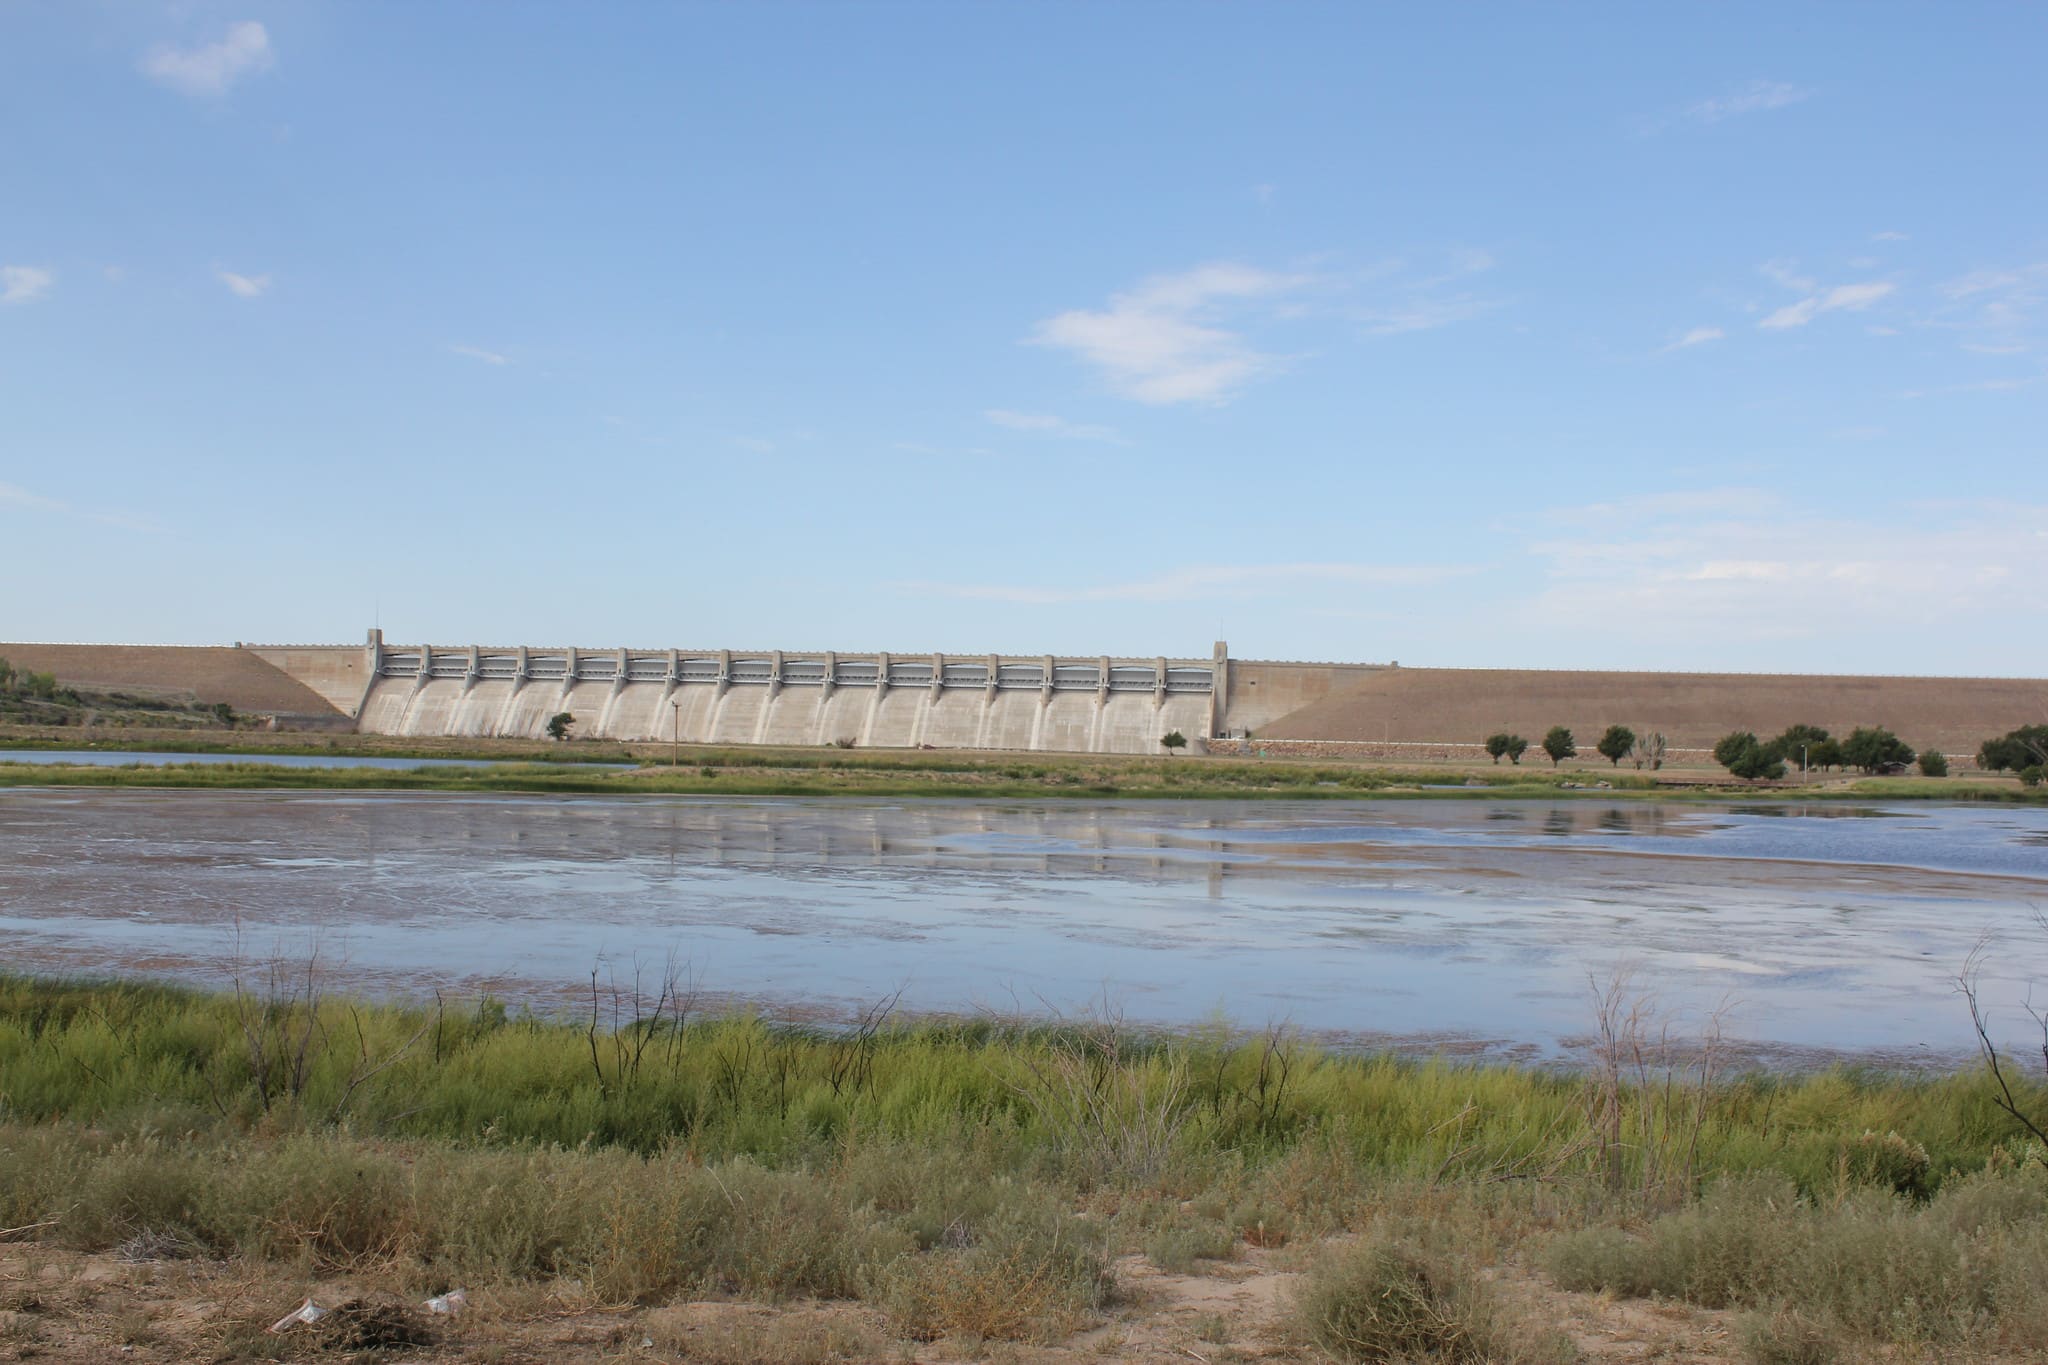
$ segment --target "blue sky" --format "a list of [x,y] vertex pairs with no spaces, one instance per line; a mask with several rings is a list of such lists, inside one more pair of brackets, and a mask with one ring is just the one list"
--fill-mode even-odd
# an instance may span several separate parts
[[2040,172],[2048,11],[2036,6],[683,5],[10,3],[0,20],[0,638],[169,642],[355,640],[374,620],[403,641],[1202,654],[1468,664],[2048,675],[2048,177]]

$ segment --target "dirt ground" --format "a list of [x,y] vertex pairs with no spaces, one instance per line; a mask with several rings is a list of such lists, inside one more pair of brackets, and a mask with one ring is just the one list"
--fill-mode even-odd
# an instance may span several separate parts
[[[1095,1323],[1055,1343],[911,1342],[895,1337],[876,1310],[849,1303],[797,1303],[774,1307],[731,1301],[681,1302],[653,1308],[591,1304],[569,1286],[468,1290],[469,1305],[454,1317],[432,1315],[391,1276],[303,1279],[283,1267],[185,1260],[77,1254],[32,1243],[0,1245],[0,1361],[153,1362],[365,1359],[531,1365],[620,1362],[888,1360],[932,1365],[963,1360],[1045,1365],[1085,1361],[1194,1362],[1313,1361],[1321,1354],[1290,1338],[1284,1316],[1304,1251],[1242,1248],[1236,1260],[1201,1262],[1199,1274],[1165,1274],[1137,1255],[1118,1262],[1119,1303]],[[1729,1315],[1675,1304],[1622,1301],[1559,1291],[1532,1274],[1506,1269],[1493,1275],[1501,1290],[1573,1337],[1589,1362],[1718,1362],[1738,1360]],[[378,1308],[350,1333],[330,1330],[333,1321],[272,1336],[264,1329],[308,1298],[331,1309],[353,1302]]]

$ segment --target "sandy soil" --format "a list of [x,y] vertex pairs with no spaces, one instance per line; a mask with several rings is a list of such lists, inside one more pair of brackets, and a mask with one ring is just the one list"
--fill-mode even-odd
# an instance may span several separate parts
[[[1312,1361],[1322,1356],[1290,1338],[1284,1318],[1301,1251],[1242,1249],[1237,1260],[1201,1263],[1201,1274],[1165,1274],[1136,1255],[1119,1261],[1120,1304],[1098,1321],[1059,1341],[1041,1344],[901,1341],[875,1310],[848,1303],[799,1303],[775,1307],[724,1301],[684,1302],[649,1308],[591,1304],[569,1287],[469,1291],[470,1305],[454,1319],[429,1315],[403,1285],[370,1271],[354,1278],[304,1278],[280,1267],[194,1261],[133,1260],[18,1243],[0,1247],[0,1360],[157,1362],[361,1358],[364,1348],[302,1328],[274,1337],[263,1329],[308,1297],[329,1307],[357,1299],[409,1310],[404,1321],[432,1344],[389,1349],[377,1359],[505,1365],[599,1362],[898,1360],[928,1365],[977,1359],[1044,1365],[1102,1359],[1149,1362]],[[1502,1290],[1572,1336],[1589,1361],[1719,1362],[1737,1360],[1728,1315],[1671,1304],[1614,1301],[1555,1290],[1533,1274],[1496,1271]]]

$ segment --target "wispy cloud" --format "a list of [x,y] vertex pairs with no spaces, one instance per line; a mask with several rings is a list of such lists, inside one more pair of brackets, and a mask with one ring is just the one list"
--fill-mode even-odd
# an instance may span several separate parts
[[1554,508],[1544,515],[1547,522],[1566,524],[1625,525],[1676,518],[1694,518],[1717,514],[1753,516],[1778,506],[1778,497],[1769,491],[1752,487],[1733,486],[1630,495],[1591,503]]
[[1972,338],[1963,345],[1980,353],[2016,354],[2033,349],[2044,321],[2048,321],[2048,260],[2014,266],[1977,270],[1946,283],[1941,290],[1943,303],[1935,319],[1937,324],[1964,332]]
[[159,534],[164,531],[163,526],[154,520],[111,509],[79,509],[61,500],[41,495],[17,485],[0,482],[0,511],[10,508],[64,517],[75,517],[98,524],[128,530]]
[[450,344],[447,349],[453,354],[476,360],[492,366],[503,366],[509,363],[508,357],[503,354],[480,348],[459,344]]
[[1696,102],[1684,109],[1684,117],[1695,123],[1712,124],[1740,116],[1786,108],[1810,98],[1812,91],[1788,83],[1755,80],[1735,90]]
[[35,299],[47,293],[55,281],[54,273],[46,269],[22,265],[0,266],[0,305],[21,304]]
[[1492,270],[1497,262],[1490,252],[1466,247],[1450,253],[1448,260],[1433,267],[1417,267],[1404,260],[1385,261],[1345,283],[1370,294],[1364,303],[1349,309],[1370,335],[1384,336],[1436,329],[1472,319],[1497,306],[1497,300],[1472,293],[1471,280]]
[[1096,368],[1115,391],[1147,404],[1208,403],[1223,401],[1246,382],[1279,367],[1279,358],[1259,352],[1240,333],[1220,324],[1233,306],[1303,288],[1311,276],[1275,272],[1222,261],[1177,274],[1154,276],[1128,292],[1113,295],[1106,309],[1065,311],[1039,324],[1029,339],[1032,343],[1066,350]]
[[1449,252],[1434,266],[1391,259],[1363,269],[1320,269],[1314,273],[1269,270],[1233,262],[1216,262],[1184,272],[1150,277],[1131,290],[1113,295],[1104,310],[1069,310],[1040,323],[1026,340],[1067,351],[1094,367],[1115,392],[1153,405],[1225,402],[1247,383],[1285,368],[1286,357],[1259,349],[1247,335],[1254,324],[1314,320],[1349,322],[1367,335],[1388,336],[1449,326],[1486,312],[1496,301],[1470,293],[1469,281],[1495,265],[1489,252],[1469,248]]
[[1900,398],[1912,400],[1972,393],[2011,393],[2031,389],[2048,382],[2048,372],[2018,376],[2006,376],[1925,388],[1906,389],[1900,392]]
[[921,582],[899,585],[918,594],[1029,605],[1052,605],[1095,602],[1172,602],[1261,598],[1296,592],[1309,585],[1363,586],[1426,585],[1478,572],[1475,565],[1381,565],[1346,563],[1294,563],[1262,565],[1207,565],[1186,567],[1150,579],[1076,586],[985,585]]
[[164,43],[153,49],[142,61],[141,70],[156,82],[184,94],[200,97],[222,97],[243,77],[270,69],[274,64],[274,54],[265,25],[254,20],[232,23],[221,40],[184,49]]
[[17,485],[0,482],[0,506],[12,506],[41,511],[63,512],[69,510],[62,502],[39,495]]
[[1032,414],[1000,409],[990,409],[983,414],[992,424],[1013,430],[1039,434],[1062,439],[1121,444],[1129,443],[1118,432],[1108,426],[1078,423],[1050,414]]
[[1752,80],[1746,84],[1676,109],[1635,116],[1629,122],[1638,136],[1652,137],[1677,124],[1699,127],[1715,125],[1734,118],[1782,109],[1802,102],[1812,97],[1811,90],[1786,82]]
[[1711,326],[1701,326],[1693,328],[1675,339],[1661,349],[1666,353],[1696,346],[1723,339],[1726,335],[1722,328]]
[[1871,240],[1877,242],[1901,242],[1910,240],[1910,235],[1904,232],[1888,230],[1871,234]]
[[217,270],[216,277],[236,296],[247,299],[253,299],[261,296],[271,287],[270,275],[249,276],[226,270]]
[[1771,261],[1760,267],[1761,272],[1784,287],[1805,293],[1806,297],[1774,310],[1759,321],[1758,327],[1767,330],[1782,330],[1806,326],[1822,314],[1838,311],[1861,311],[1892,294],[1897,286],[1887,281],[1874,281],[1824,287],[1812,278],[1799,274],[1785,261]]
[[2016,636],[2048,624],[2048,608],[2037,589],[2048,577],[2048,537],[2014,534],[2014,529],[2043,524],[2048,508],[1998,504],[1903,508],[1893,517],[1842,518],[1770,502],[1715,512],[1716,493],[1695,507],[1672,501],[1663,508],[1589,524],[1577,536],[1536,539],[1528,548],[1543,564],[1546,583],[1531,606],[1532,615],[1547,626],[1568,629],[1627,619],[1644,636],[1680,641],[1719,629],[1788,639],[1848,636],[1911,625],[1960,629],[1959,619],[1995,619]]

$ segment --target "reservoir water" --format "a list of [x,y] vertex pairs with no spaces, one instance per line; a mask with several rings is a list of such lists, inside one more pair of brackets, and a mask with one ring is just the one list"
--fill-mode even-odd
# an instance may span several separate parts
[[314,954],[335,978],[372,991],[488,990],[542,1005],[572,1005],[591,977],[653,980],[673,961],[711,995],[829,1019],[901,990],[903,1006],[930,1011],[1079,1012],[1107,998],[1130,1020],[1184,1026],[1221,1014],[1246,1027],[1280,1020],[1341,1039],[1463,1052],[1553,1056],[1591,1028],[1590,985],[1623,969],[1683,1029],[1725,1006],[1727,1032],[1782,1060],[1846,1051],[1904,1063],[1966,1055],[1972,1038],[1954,979],[1982,942],[1985,997],[2004,1040],[2027,1043],[2027,983],[2048,977],[2048,808],[1938,805],[1717,805],[1617,801],[1011,802],[493,796],[444,794],[18,789],[0,791],[0,967],[140,971],[211,981]]

